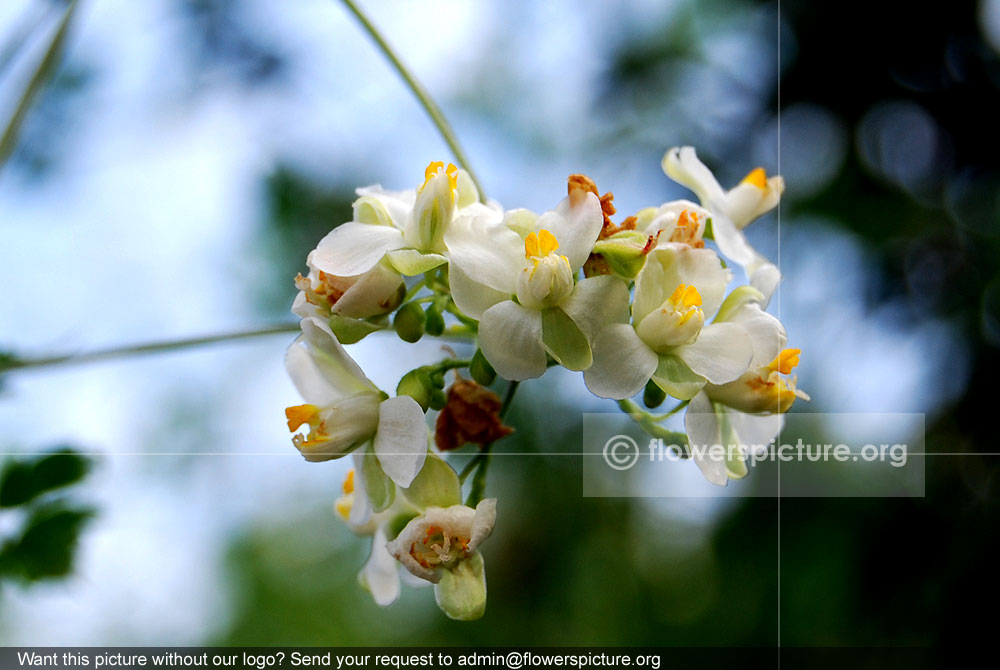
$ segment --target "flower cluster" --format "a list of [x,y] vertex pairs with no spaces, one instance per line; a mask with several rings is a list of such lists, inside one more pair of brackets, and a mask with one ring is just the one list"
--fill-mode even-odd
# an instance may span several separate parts
[[[373,536],[371,556],[359,577],[379,604],[388,605],[400,594],[400,575],[413,582],[433,584],[439,607],[454,619],[475,619],[484,612],[486,597],[484,562],[478,546],[491,534],[496,517],[496,500],[482,497],[490,445],[513,431],[502,419],[518,382],[539,377],[553,364],[581,373],[592,394],[614,400],[643,426],[655,425],[658,419],[628,399],[640,393],[650,410],[671,396],[679,402],[669,415],[686,408],[684,423],[688,445],[766,444],[782,427],[782,416],[803,393],[789,375],[799,360],[799,349],[785,349],[785,328],[765,309],[781,277],[778,268],[749,245],[741,230],[780,201],[784,181],[757,168],[733,189],[725,191],[689,146],[669,150],[662,161],[665,174],[694,191],[701,204],[682,199],[647,208],[615,224],[613,199],[582,174],[569,177],[567,197],[543,215],[482,201],[470,176],[453,165],[430,163],[420,188],[395,193],[376,186],[359,189],[352,220],[335,227],[307,257],[308,275],[295,278],[299,292],[292,310],[302,318],[302,333],[286,353],[287,370],[306,403],[285,409],[294,444],[309,461],[336,459],[351,452],[354,463],[335,508],[354,532]],[[373,384],[343,348],[373,333],[391,327],[403,341],[414,342],[426,335],[465,339],[476,346],[469,360],[451,358],[406,372],[392,397]],[[706,480],[721,485],[747,474],[742,460],[699,460],[702,449],[691,451]],[[472,443],[471,461],[459,476],[442,455]],[[505,402],[488,388],[498,376],[511,382]],[[743,269],[748,283],[732,287],[735,275],[722,258]],[[438,410],[432,449],[425,413]],[[472,474],[472,485],[463,505],[462,487]],[[446,372],[453,371],[455,382],[446,385]]]

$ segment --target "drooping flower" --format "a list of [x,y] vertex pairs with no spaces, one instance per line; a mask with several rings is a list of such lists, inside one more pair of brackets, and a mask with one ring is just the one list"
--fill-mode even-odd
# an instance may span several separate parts
[[500,219],[501,213],[498,205],[484,205],[478,202],[479,194],[468,173],[450,164],[431,162],[425,170],[425,180],[419,189],[399,192],[388,191],[376,186],[358,189],[359,198],[355,201],[353,220],[337,227],[321,240],[311,257],[316,268],[334,276],[356,276],[367,272],[384,258],[399,272],[405,275],[417,275],[446,262],[444,236],[453,220],[461,214],[468,213]]
[[306,278],[299,274],[295,279],[295,285],[299,290],[292,307],[292,312],[303,318],[314,316],[328,319],[334,315],[355,319],[363,319],[390,313],[399,305],[405,293],[405,285],[399,274],[385,263],[379,263],[363,274],[347,277],[331,275],[315,267],[311,255],[306,259],[310,270]]
[[[765,447],[779,434],[784,422],[783,414],[789,410],[797,398],[809,400],[809,395],[796,388],[795,378],[785,378],[799,362],[800,349],[783,349],[767,364],[754,367],[734,381],[722,385],[708,384],[690,401],[685,418],[685,428],[695,461],[707,480],[718,485],[725,485],[729,478],[739,479],[747,474],[745,458],[748,453]],[[717,444],[724,450],[712,453],[709,448]]]
[[486,358],[500,376],[514,381],[540,377],[545,372],[547,353],[568,369],[583,370],[590,366],[592,360],[589,342],[606,320],[627,311],[627,286],[616,277],[602,276],[577,281],[578,272],[589,255],[604,223],[600,201],[594,194],[576,190],[553,210],[539,216],[525,210],[509,211],[500,224],[487,217],[470,216],[453,226],[445,236],[450,256],[450,287],[455,304],[467,315],[479,320],[479,344]]
[[492,533],[496,517],[496,499],[483,499],[475,509],[459,504],[446,507],[430,506],[420,515],[410,521],[388,545],[388,552],[396,557],[410,573],[433,584],[438,605],[449,617],[461,620],[471,620],[481,617],[486,605],[486,584],[483,558],[477,549]]
[[388,398],[369,380],[346,352],[325,321],[314,316],[301,321],[302,333],[289,348],[285,358],[287,371],[306,403],[285,409],[289,428],[293,433],[308,425],[308,432],[295,434],[292,442],[308,461],[321,461],[339,458],[371,441],[380,466],[387,476],[399,486],[408,486],[420,469],[427,451],[427,431],[422,408],[409,396]]
[[768,178],[763,168],[755,168],[735,187],[727,191],[723,189],[713,174],[698,158],[693,147],[674,147],[665,154],[662,164],[665,173],[674,180],[692,190],[712,215],[714,239],[723,254],[744,268],[751,284],[769,299],[780,280],[780,273],[777,267],[754,249],[741,232],[750,222],[777,206],[784,188],[784,181],[779,175]]
[[593,342],[594,365],[583,373],[586,384],[593,393],[601,397],[619,399],[628,398],[641,391],[650,379],[668,393],[683,400],[693,397],[706,382],[724,383],[735,379],[747,369],[753,354],[751,338],[743,326],[735,323],[706,323],[707,317],[715,314],[722,302],[725,290],[733,274],[722,266],[714,251],[679,243],[667,243],[659,246],[649,254],[645,265],[637,277],[630,324],[627,318],[605,325]]

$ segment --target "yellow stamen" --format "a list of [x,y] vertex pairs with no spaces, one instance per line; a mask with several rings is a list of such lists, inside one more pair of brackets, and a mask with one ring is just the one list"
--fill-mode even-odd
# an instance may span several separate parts
[[537,234],[533,232],[528,235],[525,240],[525,254],[526,258],[543,258],[559,248],[559,244],[555,236],[548,230],[542,229]]
[[699,292],[694,285],[679,284],[668,300],[678,307],[682,306],[688,308],[699,306],[703,303]]
[[766,368],[770,371],[777,371],[783,374],[789,374],[799,363],[801,349],[784,349],[779,354]]
[[312,425],[318,417],[319,410],[315,405],[307,404],[289,407],[285,411],[288,425],[290,432],[296,432],[301,425],[306,424]]
[[757,167],[750,172],[744,178],[741,183],[749,183],[762,190],[766,188],[767,184],[767,176],[765,171],[762,167]]
[[345,495],[353,493],[354,489],[354,481],[355,471],[352,467],[348,472],[342,486],[342,490]]
[[686,209],[681,211],[676,224],[679,229],[687,226],[696,226],[698,217],[697,213],[690,212]]
[[335,512],[346,522],[350,517],[353,505],[353,496],[347,495],[338,499],[335,503]]
[[457,186],[457,182],[458,168],[453,164],[449,163],[446,169],[442,161],[431,161],[425,169],[425,180],[420,189],[421,191],[425,187],[432,177],[436,176],[443,168],[448,178],[451,189],[454,190]]

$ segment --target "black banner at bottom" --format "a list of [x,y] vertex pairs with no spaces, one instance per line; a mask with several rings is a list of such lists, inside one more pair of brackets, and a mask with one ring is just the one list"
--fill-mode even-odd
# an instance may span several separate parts
[[573,668],[577,669],[640,668],[651,670],[712,667],[777,667],[842,668],[849,665],[852,670],[937,667],[942,657],[930,650],[918,648],[853,648],[839,647],[817,648],[641,648],[533,647],[529,648],[401,647],[307,648],[284,647],[10,647],[0,649],[0,670],[19,670],[29,668],[58,668],[94,670],[187,669],[279,670],[305,668],[341,670],[369,669],[402,670],[439,668],[464,669],[528,670],[536,668]]

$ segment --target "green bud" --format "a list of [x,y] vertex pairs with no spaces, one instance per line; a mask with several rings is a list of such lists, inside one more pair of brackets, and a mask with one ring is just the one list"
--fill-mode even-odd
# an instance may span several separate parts
[[447,405],[447,397],[443,390],[436,388],[431,391],[429,403],[429,408],[436,410],[441,410]]
[[494,369],[485,357],[481,350],[478,347],[470,363],[469,372],[475,382],[483,386],[489,386],[496,380],[496,373]]
[[634,279],[645,264],[650,239],[648,235],[634,230],[618,232],[607,239],[598,241],[594,247],[593,252],[601,255],[608,263],[614,274],[630,279]]
[[393,324],[398,335],[402,340],[410,343],[414,343],[420,340],[424,332],[424,315],[420,305],[414,302],[410,302],[400,307],[396,314]]
[[425,313],[425,331],[432,336],[440,336],[443,332],[445,327],[445,323],[441,308],[436,299],[427,309]]
[[407,395],[413,398],[421,407],[426,412],[429,406],[431,396],[434,386],[428,374],[423,370],[418,368],[409,372],[403,376],[398,385],[396,391],[397,396]]
[[646,385],[643,396],[643,401],[647,408],[653,409],[660,406],[666,400],[666,393],[656,383],[651,380]]

